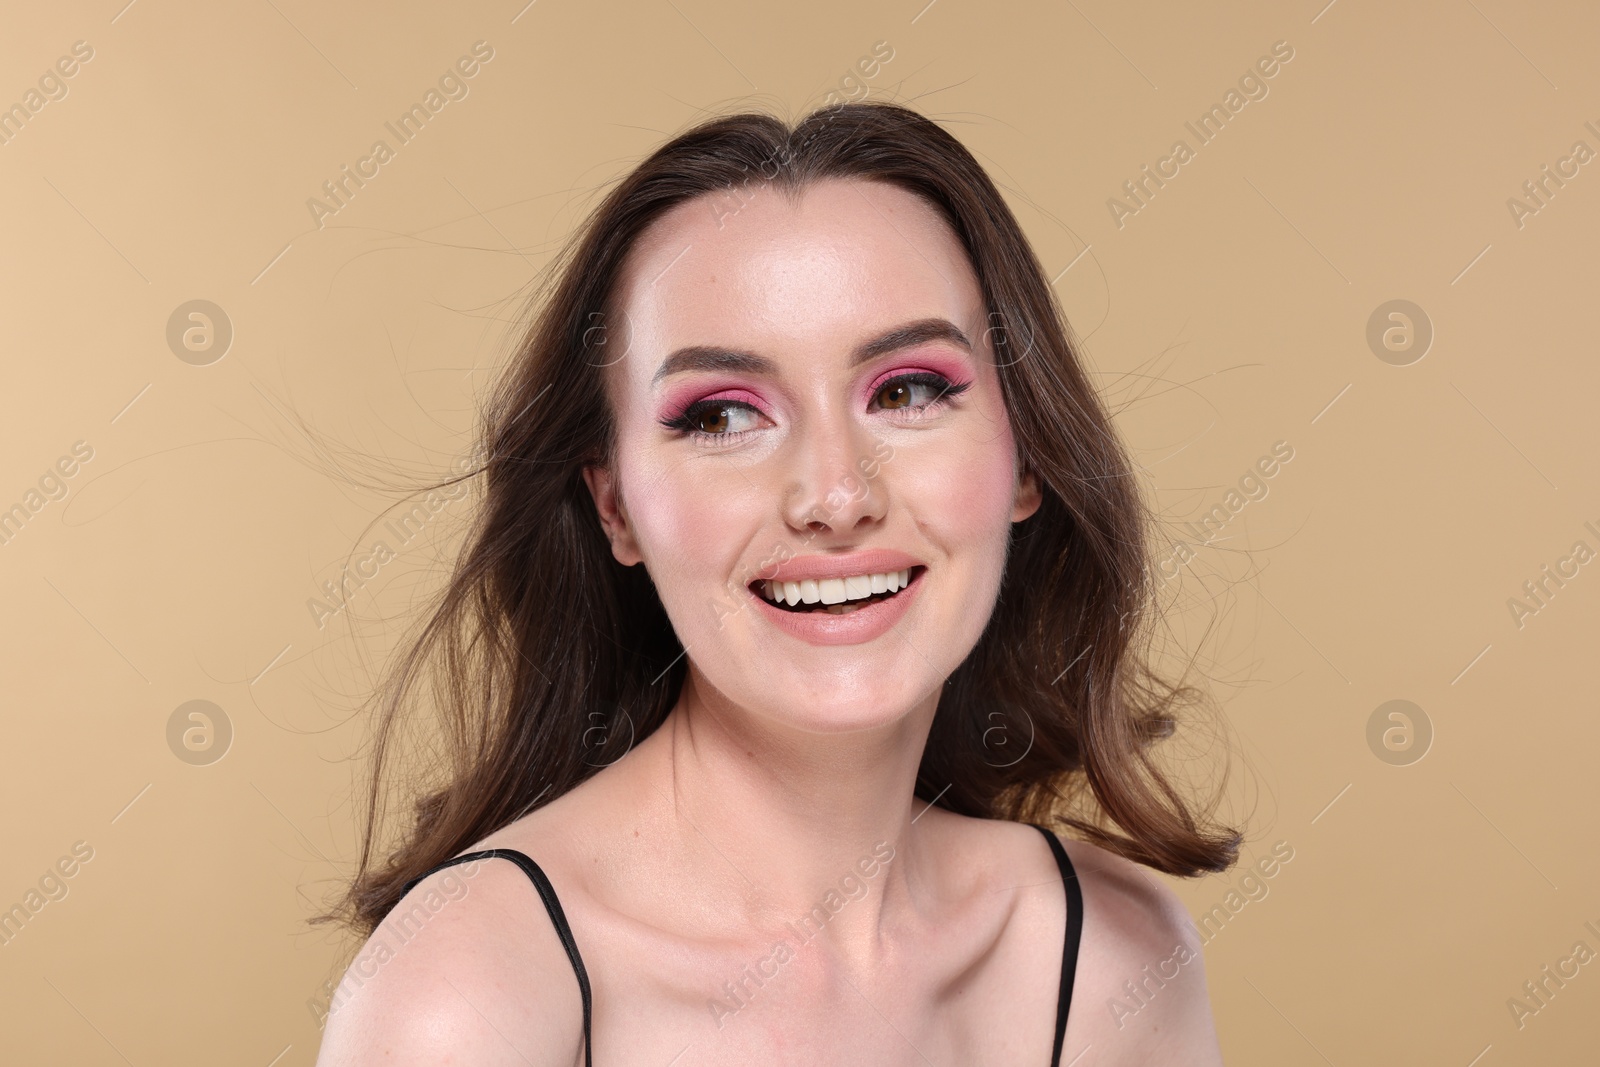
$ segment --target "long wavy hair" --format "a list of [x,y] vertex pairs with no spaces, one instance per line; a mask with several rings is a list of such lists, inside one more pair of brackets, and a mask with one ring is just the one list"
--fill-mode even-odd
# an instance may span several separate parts
[[[1174,731],[1177,707],[1202,694],[1192,686],[1162,682],[1140,651],[1156,606],[1150,568],[1154,517],[1141,499],[1132,464],[1078,358],[1078,347],[1037,258],[997,188],[967,149],[937,123],[899,104],[864,100],[816,109],[792,127],[767,113],[747,112],[711,118],[667,142],[621,179],[554,260],[532,301],[517,351],[483,407],[480,448],[470,469],[431,488],[480,477],[477,511],[449,580],[378,688],[359,866],[327,921],[339,919],[370,935],[414,877],[583,782],[657,727],[676,703],[687,668],[683,650],[646,570],[616,562],[580,471],[613,456],[614,427],[600,368],[617,358],[618,275],[635,240],[663,213],[698,196],[726,212],[763,187],[797,198],[809,183],[835,177],[892,183],[921,197],[941,215],[965,247],[986,303],[1000,384],[1023,465],[1039,478],[1044,500],[1034,515],[1014,526],[999,598],[976,647],[945,684],[921,761],[915,795],[958,814],[1054,824],[1151,868],[1183,877],[1234,864],[1241,837],[1184,797],[1153,758],[1151,744]],[[407,760],[407,717],[429,679],[434,700],[423,717],[432,758]],[[415,818],[396,835],[385,829],[398,790]]]

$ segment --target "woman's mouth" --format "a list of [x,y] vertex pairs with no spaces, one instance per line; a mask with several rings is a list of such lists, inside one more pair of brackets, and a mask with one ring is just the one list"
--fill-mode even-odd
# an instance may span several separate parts
[[761,579],[751,583],[749,587],[752,593],[778,609],[798,614],[811,613],[848,614],[870,604],[893,598],[918,579],[927,568],[922,565],[916,565],[905,570],[832,579],[783,582]]

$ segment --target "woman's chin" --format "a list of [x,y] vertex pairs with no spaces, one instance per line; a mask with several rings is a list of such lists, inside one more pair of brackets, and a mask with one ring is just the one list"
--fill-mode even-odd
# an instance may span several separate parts
[[846,691],[812,692],[798,699],[775,699],[769,695],[755,695],[746,706],[755,715],[789,729],[811,734],[842,734],[890,728],[905,721],[920,703],[914,695],[900,691],[863,691],[857,686]]

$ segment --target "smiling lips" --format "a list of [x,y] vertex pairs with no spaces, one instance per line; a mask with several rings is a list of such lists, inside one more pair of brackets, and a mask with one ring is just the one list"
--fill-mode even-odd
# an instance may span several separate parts
[[766,571],[747,585],[758,614],[780,630],[808,644],[820,646],[859,644],[877,639],[892,630],[918,600],[927,566],[920,560],[904,552],[882,548],[792,558]]
[[903,552],[885,548],[873,548],[844,553],[803,556],[787,560],[750,583],[750,591],[761,603],[774,606],[786,615],[828,614],[839,615],[850,614],[868,605],[892,598],[915,580],[917,574],[927,568],[922,561]]
[[790,610],[803,611],[825,610],[834,614],[846,614],[869,603],[889,598],[910,583],[912,573],[926,569],[918,564],[901,570],[860,574],[841,577],[784,581],[775,579],[757,581],[754,586],[768,601]]

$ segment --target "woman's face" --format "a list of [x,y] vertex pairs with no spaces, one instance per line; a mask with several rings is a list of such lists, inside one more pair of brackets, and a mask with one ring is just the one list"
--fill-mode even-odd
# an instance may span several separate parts
[[[709,687],[740,708],[809,731],[843,731],[891,723],[933,698],[978,641],[998,595],[1011,525],[1036,511],[1040,498],[1033,476],[1022,476],[998,381],[979,284],[958,239],[924,201],[895,185],[857,180],[828,180],[810,185],[796,206],[771,187],[686,202],[664,216],[634,245],[619,290],[620,319],[608,337],[607,387],[616,417],[615,468],[584,472],[619,562],[645,564],[687,655],[697,692]],[[796,581],[800,613],[762,596],[766,577]],[[911,582],[897,593],[887,589],[905,569]]]

